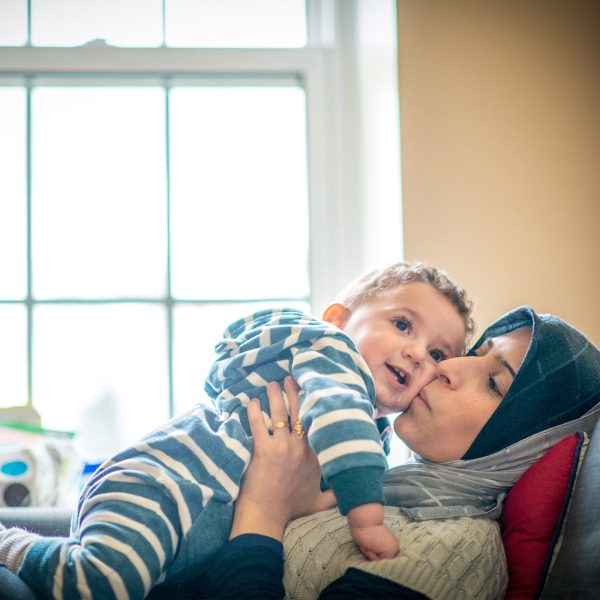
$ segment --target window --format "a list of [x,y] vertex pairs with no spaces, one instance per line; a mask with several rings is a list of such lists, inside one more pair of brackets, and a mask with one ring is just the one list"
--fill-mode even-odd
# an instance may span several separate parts
[[[394,71],[387,72],[388,121],[375,127],[365,116],[373,86],[367,49],[374,48],[380,74],[382,53],[395,64],[394,25],[388,46],[381,48],[381,30],[374,45],[365,33],[365,25],[389,28],[395,18],[392,1],[246,0],[235,2],[172,0],[6,0],[0,4],[0,284],[0,406],[33,405],[47,428],[80,430],[90,423],[107,438],[98,453],[111,452],[203,398],[203,382],[222,329],[233,319],[269,304],[293,305],[319,312],[348,279],[376,262],[401,258],[398,168],[398,141]],[[380,163],[363,160],[362,149],[389,143]]]

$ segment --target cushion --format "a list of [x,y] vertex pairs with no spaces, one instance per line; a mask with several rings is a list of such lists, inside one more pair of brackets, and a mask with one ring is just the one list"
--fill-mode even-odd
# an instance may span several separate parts
[[585,451],[587,437],[580,432],[566,438],[557,444],[527,470],[508,494],[500,520],[507,561],[509,580],[506,596],[506,600],[522,600],[536,597],[542,588],[567,510],[578,468]]

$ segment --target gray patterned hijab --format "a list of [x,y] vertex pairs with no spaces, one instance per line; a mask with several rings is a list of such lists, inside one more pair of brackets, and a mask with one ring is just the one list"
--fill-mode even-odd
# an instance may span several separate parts
[[400,507],[406,515],[418,520],[466,516],[499,517],[505,495],[527,468],[563,438],[578,431],[591,432],[600,414],[600,351],[579,332],[563,321],[551,315],[536,314],[531,307],[520,307],[504,315],[488,327],[471,351],[476,350],[486,339],[504,334],[524,326],[532,328],[531,342],[522,364],[507,394],[461,460],[435,464],[416,455],[406,463],[390,470],[384,475],[384,491],[386,504]]

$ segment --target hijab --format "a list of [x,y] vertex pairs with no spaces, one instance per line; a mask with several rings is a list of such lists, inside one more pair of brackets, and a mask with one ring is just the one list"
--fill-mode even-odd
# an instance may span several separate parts
[[577,330],[555,316],[536,313],[531,307],[519,307],[501,317],[488,327],[472,348],[470,355],[486,340],[526,326],[531,328],[530,345],[510,389],[463,457],[459,460],[435,464],[416,455],[406,463],[390,470],[384,475],[384,492],[386,504],[400,507],[404,513],[415,519],[425,519],[470,516],[499,517],[505,495],[527,468],[563,438],[578,431],[591,432],[600,414],[600,351]]
[[502,402],[483,428],[463,458],[470,459],[490,454],[539,432],[580,417],[600,402],[600,352],[578,331],[553,315],[537,315],[531,307],[521,307],[510,312],[488,327],[470,352],[471,355],[486,339],[504,334],[523,326],[532,327],[531,342],[523,362],[517,373],[514,381]]

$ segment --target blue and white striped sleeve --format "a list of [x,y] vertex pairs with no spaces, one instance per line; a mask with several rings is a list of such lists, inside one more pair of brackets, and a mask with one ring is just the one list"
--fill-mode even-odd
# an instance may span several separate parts
[[[201,448],[186,431],[167,426],[159,432],[146,438],[105,464],[94,475],[81,496],[76,529],[70,538],[38,538],[28,540],[28,548],[18,568],[18,575],[43,597],[65,600],[79,598],[94,600],[144,599],[152,588],[167,577],[180,550],[195,523],[198,514],[213,498],[224,504],[232,501],[232,494],[237,494],[237,485],[216,479],[212,489],[198,482],[204,478],[200,470],[209,468],[210,461],[199,456],[211,449],[206,444]],[[205,547],[215,544],[215,550],[222,541],[217,535],[207,541]],[[181,460],[192,452],[197,456],[196,460]]]
[[174,557],[190,518],[188,503],[176,481],[155,463],[132,458],[121,462],[117,470],[105,469],[100,476],[96,487],[81,501],[78,530],[69,538],[39,538],[31,544],[21,563],[18,574],[43,597],[100,599],[143,599],[160,580]]
[[325,481],[334,489],[339,507],[343,514],[356,506],[371,502],[383,502],[382,479],[386,464],[377,427],[374,420],[374,385],[366,364],[350,340],[341,332],[329,330],[305,347],[299,346],[292,360],[292,374],[301,387],[300,406],[300,419],[308,432],[309,442],[317,455]]

